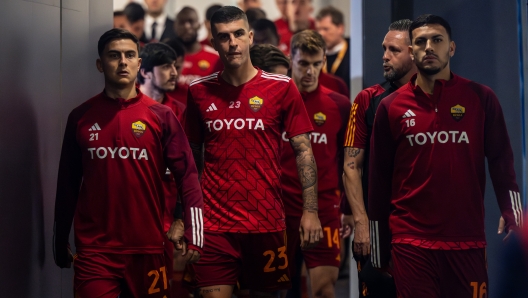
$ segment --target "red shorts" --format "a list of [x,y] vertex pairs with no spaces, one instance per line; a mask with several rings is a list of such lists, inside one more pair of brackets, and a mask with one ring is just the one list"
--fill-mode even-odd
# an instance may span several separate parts
[[169,277],[172,277],[173,273],[174,255],[174,245],[170,240],[166,239],[165,240],[165,250],[166,264],[167,272]]
[[196,263],[192,265],[196,280],[196,286],[200,288],[215,285],[239,285],[241,289],[247,289],[265,292],[270,292],[291,288],[288,266],[288,259],[286,249],[285,232],[257,233],[253,234],[235,233],[216,233],[204,231],[205,242],[201,259]]
[[[317,246],[311,249],[301,251],[307,268],[309,269],[321,266],[329,266],[340,267],[340,245],[341,239],[339,233],[339,229],[341,225],[340,218],[337,214],[336,216],[323,216],[319,217],[323,231],[323,237]],[[295,252],[301,243],[299,230],[301,217],[287,217],[286,219],[289,259],[291,260],[295,260]],[[293,277],[295,268],[291,265],[290,269],[290,273]]]
[[394,265],[394,276],[398,296],[402,298],[414,297],[447,298],[458,298],[487,297],[487,287],[488,281],[485,249],[449,250],[436,250],[420,248],[412,245],[402,244],[392,244],[392,258]]
[[86,252],[79,252],[74,262],[74,289],[78,297],[93,297],[104,298],[147,297],[157,298],[170,297],[169,282],[169,278],[171,273],[167,272],[166,265],[167,260],[165,254],[117,254]]

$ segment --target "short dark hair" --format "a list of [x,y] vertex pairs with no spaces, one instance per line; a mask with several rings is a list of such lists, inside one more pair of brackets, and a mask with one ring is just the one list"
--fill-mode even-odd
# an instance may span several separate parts
[[333,24],[337,26],[342,25],[344,25],[344,16],[342,12],[336,8],[330,5],[325,7],[320,10],[316,17],[316,20],[320,21],[322,19],[328,16],[330,16]]
[[[166,44],[162,43],[150,43],[144,46],[140,54],[140,58],[142,59],[140,69],[143,69],[147,72],[152,71],[155,66],[163,65],[168,63],[172,63],[176,60],[177,56],[175,52],[171,47]],[[139,71],[138,76],[138,80],[140,84],[144,84],[144,78]]]
[[416,18],[412,23],[409,29],[409,35],[412,42],[412,31],[417,28],[425,26],[431,24],[436,24],[440,25],[445,28],[446,31],[448,35],[449,40],[452,40],[451,35],[451,28],[448,22],[444,19],[442,17],[430,14],[423,14]]
[[178,39],[179,38],[172,38],[165,42],[164,43],[171,47],[174,51],[176,54],[176,58],[183,57],[185,56],[185,49],[183,45]]
[[266,14],[264,10],[254,7],[256,8],[250,8],[246,10],[246,16],[248,20],[249,25],[252,26],[253,23],[258,20],[266,18]]
[[197,15],[198,15],[197,10],[195,8],[188,6],[184,6],[176,15],[176,20],[177,18],[180,14],[195,13]]
[[218,4],[214,4],[210,6],[209,6],[206,11],[205,18],[208,21],[210,21],[212,17],[212,16],[218,9],[222,8],[222,5]]
[[215,24],[219,23],[224,24],[230,23],[239,20],[243,20],[249,25],[246,14],[239,8],[234,6],[224,6],[216,11],[211,18],[210,23],[211,21],[211,30],[215,30]]
[[253,65],[267,72],[271,72],[273,68],[279,65],[282,65],[289,69],[290,61],[282,51],[275,46],[268,44],[260,44],[254,45],[250,48],[250,58]]
[[279,39],[278,31],[274,22],[268,19],[258,19],[253,23],[252,27],[254,31],[264,31],[269,29],[272,33],[273,34]]
[[98,42],[98,53],[100,58],[107,44],[116,39],[129,39],[133,41],[137,46],[137,51],[139,52],[140,47],[138,38],[135,35],[128,31],[124,29],[119,28],[115,28],[105,32],[100,38]]
[[317,32],[313,30],[304,30],[293,35],[291,39],[290,52],[292,59],[298,50],[311,55],[316,54],[321,50],[325,53],[326,51],[326,45],[324,40],[321,35]]
[[134,23],[140,20],[144,20],[145,16],[145,11],[141,5],[137,3],[133,2],[127,4],[123,12],[127,18],[127,19],[130,23]]
[[409,19],[401,19],[390,24],[389,28],[387,29],[390,31],[409,31],[410,25],[411,27],[412,21]]
[[114,11],[113,14],[114,17],[123,16],[125,15],[123,11]]

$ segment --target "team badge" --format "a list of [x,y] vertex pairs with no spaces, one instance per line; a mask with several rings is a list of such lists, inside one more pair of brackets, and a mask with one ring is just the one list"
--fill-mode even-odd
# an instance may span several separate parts
[[451,108],[451,114],[453,118],[457,121],[459,121],[464,117],[465,113],[465,107],[462,106],[458,104],[452,107]]
[[314,119],[315,123],[319,126],[322,126],[326,121],[326,115],[321,112],[317,112],[319,113],[314,114]]
[[146,130],[146,124],[140,121],[135,121],[137,122],[133,122],[131,127],[132,129],[133,134],[138,138],[142,136]]
[[210,65],[210,63],[206,60],[200,60],[198,63],[198,67],[203,70],[205,70],[209,69]]
[[250,98],[249,101],[250,108],[255,112],[259,111],[263,104],[263,99],[262,99],[257,96]]

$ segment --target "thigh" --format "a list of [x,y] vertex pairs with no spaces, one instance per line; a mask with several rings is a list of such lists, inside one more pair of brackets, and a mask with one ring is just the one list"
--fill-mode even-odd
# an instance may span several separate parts
[[124,272],[125,262],[122,255],[93,253],[87,252],[79,252],[74,262],[74,285],[75,297],[84,298],[114,298],[120,296],[123,277],[122,273]]
[[242,268],[241,253],[241,249],[235,234],[229,233],[213,233],[205,231],[204,236],[205,240],[203,250],[203,254],[198,262],[192,265],[192,271],[194,271],[195,283],[196,287],[201,288],[219,285],[225,285],[232,286],[236,285]]
[[243,234],[237,235],[242,245],[242,252],[243,270],[239,280],[241,288],[261,292],[267,293],[290,288],[291,286],[289,271],[289,263],[286,245],[286,232],[277,232],[253,234]]
[[335,266],[318,266],[307,270],[309,271],[310,283],[313,297],[334,297],[335,295],[334,287],[338,277],[339,272],[339,268]]
[[324,216],[326,217],[320,217],[321,224],[323,229],[324,237],[317,246],[312,249],[303,251],[304,260],[308,269],[314,268],[320,266],[334,266],[338,268],[341,260],[340,249],[340,238],[339,234],[340,222],[340,218],[338,217]]
[[394,279],[399,297],[404,298],[426,297],[431,298],[440,298],[440,283],[435,253],[438,253],[438,251],[421,248],[405,244],[393,244],[392,249],[392,258],[394,266]]
[[153,298],[170,298],[169,279],[170,273],[167,269],[167,258],[164,252],[160,254],[136,254],[128,256],[127,264],[125,274],[125,281],[127,286],[127,290],[130,294],[131,297],[140,298],[138,297]]
[[441,267],[441,280],[443,292],[443,297],[456,298],[471,298],[476,297],[481,298],[488,297],[487,289],[488,281],[486,259],[485,249],[466,249],[468,250],[447,251],[443,251],[444,258],[439,262]]

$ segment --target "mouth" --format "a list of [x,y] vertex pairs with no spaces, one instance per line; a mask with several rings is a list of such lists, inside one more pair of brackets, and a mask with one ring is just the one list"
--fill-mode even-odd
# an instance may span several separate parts
[[119,71],[116,73],[120,76],[128,76],[129,74],[129,72],[127,71]]
[[427,61],[438,60],[436,56],[434,55],[426,55],[428,56],[424,56],[423,61]]
[[384,65],[383,68],[385,72],[391,71],[392,70],[392,66],[386,65]]

